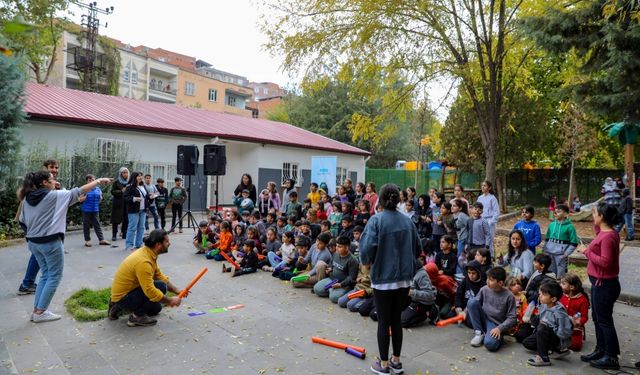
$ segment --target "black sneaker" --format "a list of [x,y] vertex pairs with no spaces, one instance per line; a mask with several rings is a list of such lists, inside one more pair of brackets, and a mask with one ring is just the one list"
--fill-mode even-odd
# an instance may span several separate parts
[[116,303],[114,303],[111,301],[109,301],[108,316],[110,320],[118,320],[121,312],[122,310],[120,306]]
[[593,367],[600,369],[607,370],[619,370],[620,368],[619,362],[617,357],[609,357],[611,356],[605,354],[601,359],[595,360],[590,361],[590,365]]
[[37,285],[38,284],[34,283],[32,285],[28,287],[23,287],[21,284],[20,286],[17,295],[24,295],[35,294]]
[[389,369],[396,374],[403,374],[404,371],[401,362],[393,362],[393,360],[389,360],[388,365]]
[[150,317],[146,315],[136,316],[133,314],[131,314],[127,323],[128,327],[145,326],[152,326],[156,324],[157,320]]

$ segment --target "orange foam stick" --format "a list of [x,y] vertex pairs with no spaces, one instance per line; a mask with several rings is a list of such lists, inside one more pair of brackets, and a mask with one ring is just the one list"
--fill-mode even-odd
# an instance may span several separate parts
[[266,257],[265,255],[259,254],[257,256],[260,261],[264,260]]
[[237,269],[240,269],[240,266],[223,251],[220,251],[220,254],[231,264]]
[[360,291],[353,292],[348,295],[348,299],[351,300],[357,298],[364,297],[366,294],[365,290],[358,290]]
[[189,291],[199,280],[208,270],[208,268],[204,267],[192,280],[178,295],[179,298],[183,298],[187,295]]
[[345,350],[345,348],[349,347],[357,351],[362,353],[366,353],[366,352],[365,348],[334,341],[321,338],[320,337],[312,336],[312,342],[332,347],[343,350]]
[[464,315],[457,315],[457,316],[447,319],[438,321],[436,324],[437,327],[443,327],[450,324],[461,322],[464,320]]

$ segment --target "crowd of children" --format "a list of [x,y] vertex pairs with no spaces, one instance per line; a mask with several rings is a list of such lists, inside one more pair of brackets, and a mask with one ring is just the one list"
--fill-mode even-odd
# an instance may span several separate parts
[[[528,349],[538,353],[527,362],[533,366],[551,365],[551,359],[566,356],[570,350],[580,350],[585,336],[584,327],[588,320],[589,300],[578,277],[566,272],[567,258],[579,243],[575,229],[568,218],[569,208],[562,204],[553,205],[554,219],[543,238],[539,225],[534,219],[534,207],[526,206],[522,212],[522,219],[510,234],[506,255],[495,256],[493,245],[494,225],[492,217],[483,216],[485,207],[482,202],[469,203],[460,195],[463,190],[460,186],[458,193],[449,203],[443,193],[433,190],[416,198],[416,191],[408,187],[402,195],[398,209],[412,219],[420,235],[423,251],[409,290],[410,301],[402,313],[402,327],[411,327],[427,321],[434,323],[440,319],[462,316],[463,323],[474,331],[469,344],[475,347],[484,346],[490,351],[498,351],[503,344],[505,335],[512,335]],[[202,221],[193,242],[197,254],[222,262],[222,270],[234,277],[262,270],[281,280],[289,280],[294,288],[310,288],[317,297],[328,297],[330,301],[353,312],[376,319],[376,308],[373,301],[369,266],[359,264],[359,240],[367,222],[378,209],[370,207],[375,200],[375,184],[357,184],[358,192],[352,191],[350,183],[340,187],[332,198],[314,182],[303,204],[299,203],[297,190],[289,186],[280,202],[273,203],[274,186],[263,190],[254,210],[228,211],[224,218],[215,213],[206,221]]]

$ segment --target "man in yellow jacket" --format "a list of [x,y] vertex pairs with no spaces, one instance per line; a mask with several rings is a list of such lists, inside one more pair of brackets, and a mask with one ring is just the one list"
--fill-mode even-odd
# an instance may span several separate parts
[[109,304],[109,319],[117,320],[120,312],[124,309],[134,312],[130,315],[127,325],[131,327],[140,326],[151,326],[156,324],[157,320],[150,317],[159,314],[163,304],[173,307],[180,305],[182,299],[177,296],[170,297],[166,296],[167,291],[173,292],[177,295],[181,291],[170,282],[168,277],[162,273],[157,263],[158,255],[167,253],[170,245],[168,233],[161,229],[155,229],[144,240],[144,245],[125,258],[115,273],[111,291],[111,298]]

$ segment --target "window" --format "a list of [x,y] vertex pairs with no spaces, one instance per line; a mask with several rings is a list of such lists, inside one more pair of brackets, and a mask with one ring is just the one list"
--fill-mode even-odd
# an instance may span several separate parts
[[150,89],[151,89],[155,90],[156,88],[156,80],[154,77],[152,80],[151,78],[150,85]]
[[348,173],[346,168],[337,167],[336,170],[336,185],[342,185],[343,181],[348,177]]
[[268,95],[269,91],[268,88],[263,88],[263,93],[264,95]]
[[133,69],[135,70],[131,71],[131,83],[133,84],[137,84],[138,80],[138,74],[137,70]]
[[236,106],[236,97],[232,96],[227,96],[227,105],[232,106]]
[[195,84],[191,82],[185,82],[185,95],[194,96],[195,94]]
[[129,68],[127,67],[125,67],[123,71],[123,81],[125,82],[129,82],[130,78],[129,76],[130,72]]
[[129,150],[129,141],[101,138],[97,138],[98,152],[98,157],[100,161],[107,162],[115,162],[123,160],[126,160]]
[[215,89],[209,89],[209,95],[208,93],[209,101],[212,102],[216,102],[217,100],[217,90]]
[[282,182],[284,185],[284,181],[288,179],[294,179],[296,182],[296,186],[301,186],[301,182],[299,177],[299,163],[285,162],[284,161],[282,168]]
[[260,90],[260,87],[256,87],[258,86],[254,87],[254,92],[257,94],[259,94]]

